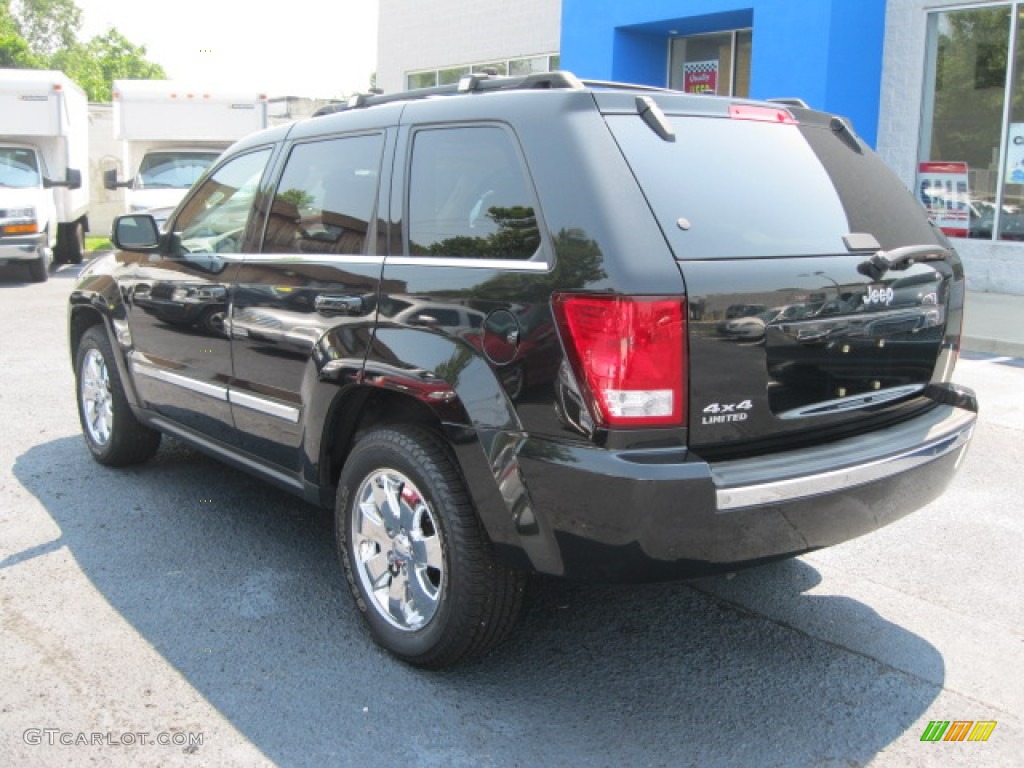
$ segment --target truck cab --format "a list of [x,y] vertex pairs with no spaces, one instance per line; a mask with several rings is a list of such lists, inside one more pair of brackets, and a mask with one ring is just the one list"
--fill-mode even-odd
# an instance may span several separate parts
[[53,260],[81,263],[84,247],[84,235],[88,228],[89,188],[83,182],[82,168],[87,167],[87,103],[85,93],[60,72],[16,70],[0,69],[0,263],[19,261],[27,264],[31,279],[36,282],[46,281]]
[[246,93],[216,93],[170,81],[115,81],[113,89],[115,137],[122,142],[121,169],[113,168],[104,171],[104,185],[107,190],[125,189],[124,209],[131,213],[156,209],[171,210],[180,202],[186,192],[227,147],[242,137],[267,126],[267,104],[265,96]]
[[0,145],[0,259],[28,259],[34,279],[38,270],[45,276],[52,252],[48,231],[57,217],[53,195],[45,185],[46,177],[45,162],[32,145],[3,141]]

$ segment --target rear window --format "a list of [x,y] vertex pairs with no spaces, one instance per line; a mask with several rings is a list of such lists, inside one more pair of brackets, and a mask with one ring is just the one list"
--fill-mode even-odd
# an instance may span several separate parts
[[[842,237],[852,232],[874,233],[883,247],[935,241],[919,206],[870,150],[856,149],[825,129],[705,117],[669,117],[677,137],[675,142],[665,142],[635,115],[611,115],[606,118],[678,259],[698,259],[820,255],[848,253]],[[893,231],[891,203],[896,197],[916,221],[896,224],[903,231]]]

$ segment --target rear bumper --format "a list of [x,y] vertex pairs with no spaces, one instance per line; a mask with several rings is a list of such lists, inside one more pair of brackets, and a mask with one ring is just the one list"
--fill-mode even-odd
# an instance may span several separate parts
[[648,580],[694,577],[787,557],[842,542],[885,526],[935,499],[949,484],[969,446],[977,414],[971,409],[941,403],[927,413],[887,429],[817,447],[740,460],[710,464],[685,451],[615,452],[528,439],[519,454],[520,467],[536,521],[529,532],[520,530],[526,551],[548,551],[547,565],[537,569],[574,577],[614,580]]

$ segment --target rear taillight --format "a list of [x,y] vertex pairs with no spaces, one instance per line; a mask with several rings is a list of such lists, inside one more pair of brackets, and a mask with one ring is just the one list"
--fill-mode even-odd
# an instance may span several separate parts
[[554,298],[553,305],[564,345],[578,383],[587,399],[596,422],[605,427],[682,426],[686,424],[686,298],[561,294]]

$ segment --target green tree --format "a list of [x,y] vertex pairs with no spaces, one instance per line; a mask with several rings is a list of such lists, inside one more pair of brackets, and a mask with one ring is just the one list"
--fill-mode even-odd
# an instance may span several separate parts
[[21,34],[19,26],[11,13],[8,0],[0,0],[0,68],[36,68],[42,66],[42,60],[33,53],[28,43]]
[[92,101],[110,101],[113,79],[163,79],[166,75],[161,66],[147,59],[145,47],[135,45],[113,27],[83,44],[77,40],[77,34],[81,25],[81,11],[73,0],[0,0],[0,68],[53,69],[62,71],[85,90]]
[[90,101],[110,102],[113,79],[163,79],[167,75],[161,66],[145,58],[146,50],[144,46],[136,46],[115,29],[111,28],[105,34],[96,36],[84,45],[79,44],[59,51],[51,58],[51,66],[62,71],[78,83],[87,93]]
[[81,11],[73,0],[14,0],[13,4],[6,0],[11,15],[16,22],[18,31],[28,44],[34,54],[43,58],[51,56],[58,51],[73,47],[77,42],[77,34],[81,25]]

